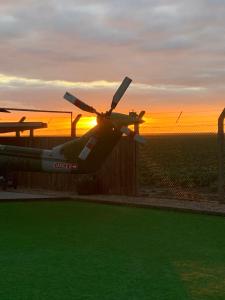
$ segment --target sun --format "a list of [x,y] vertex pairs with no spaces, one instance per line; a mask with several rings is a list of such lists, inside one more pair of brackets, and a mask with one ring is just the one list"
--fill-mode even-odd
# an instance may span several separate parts
[[93,127],[97,125],[97,121],[96,117],[90,117],[88,121],[87,122],[87,126],[89,127]]
[[96,117],[82,117],[79,122],[78,125],[79,128],[84,129],[89,129],[97,125],[97,122]]

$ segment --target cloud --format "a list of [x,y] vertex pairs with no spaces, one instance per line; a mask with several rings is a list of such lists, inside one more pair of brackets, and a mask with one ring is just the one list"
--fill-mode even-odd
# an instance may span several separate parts
[[[104,80],[93,81],[87,82],[77,82],[58,80],[47,80],[26,78],[24,77],[8,76],[0,73],[0,88],[50,88],[72,88],[88,90],[101,89],[107,90],[105,89],[117,89],[122,82],[116,82]],[[203,92],[206,90],[204,87],[196,86],[190,86],[168,85],[153,85],[142,83],[133,83],[131,86],[133,90],[141,92],[142,91],[169,92],[178,93],[199,92]]]
[[[186,94],[192,98],[194,93],[203,94],[216,93],[220,90],[222,99],[223,92],[222,88],[225,78],[224,68],[225,62],[225,45],[223,39],[225,32],[225,2],[221,0],[185,0],[181,1],[175,0],[166,1],[162,0],[126,0],[122,1],[114,0],[105,1],[101,0],[67,0],[63,1],[57,0],[36,1],[32,0],[10,1],[0,1],[0,35],[1,41],[0,72],[9,82],[1,83],[0,98],[3,94],[3,89],[9,89],[11,95],[15,89],[19,98],[23,89],[79,88],[83,90],[114,89],[123,76],[127,75],[133,78],[135,82],[130,90],[134,93],[156,94]],[[102,78],[106,79],[103,84]]]

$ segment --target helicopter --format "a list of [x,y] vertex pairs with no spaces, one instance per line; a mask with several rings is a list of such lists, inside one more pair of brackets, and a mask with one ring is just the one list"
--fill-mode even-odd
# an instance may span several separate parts
[[0,145],[0,175],[6,176],[9,172],[22,171],[37,172],[60,173],[87,174],[96,172],[102,165],[115,146],[119,141],[123,134],[130,136],[137,142],[144,143],[145,141],[143,137],[128,128],[129,125],[140,124],[144,122],[143,119],[145,112],[141,111],[139,115],[131,113],[127,115],[125,114],[113,112],[129,86],[132,80],[126,76],[113,96],[110,109],[104,113],[100,113],[94,108],[87,104],[68,92],[65,93],[64,98],[78,108],[89,113],[94,113],[97,117],[97,125],[95,126],[82,136],[71,140],[63,144],[57,146],[51,149],[40,149],[28,147],[24,147],[4,145]]

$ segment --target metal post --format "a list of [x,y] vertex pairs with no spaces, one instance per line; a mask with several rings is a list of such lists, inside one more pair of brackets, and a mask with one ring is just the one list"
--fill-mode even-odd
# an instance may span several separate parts
[[30,132],[30,138],[33,138],[34,136],[34,129],[31,129]]
[[[134,146],[135,148],[135,174],[136,172],[135,181],[136,181],[135,184],[135,196],[139,196],[140,187],[139,184],[139,167],[138,163],[139,159],[139,146],[137,142],[136,141]],[[136,134],[139,134],[139,123],[138,123],[134,125],[134,130]]]
[[70,124],[71,134],[70,134],[72,138],[73,136],[73,114],[74,113],[70,112]]
[[139,123],[135,123],[134,126],[134,132],[137,134],[139,134]]
[[80,114],[79,113],[73,121],[72,120],[71,129],[71,137],[76,137],[77,135],[76,128],[77,130],[77,124],[80,119],[82,115]]
[[224,126],[225,112],[225,108],[220,115],[218,119],[218,193],[219,199],[221,202],[225,202],[224,186],[225,182],[225,172],[224,168],[225,160],[224,162],[225,157],[224,152]]
[[[135,151],[135,162],[134,160],[135,166],[135,190],[134,192],[135,196],[139,196],[139,169],[138,165],[139,157],[139,146],[137,142],[134,143]],[[134,126],[134,130],[135,134],[139,134],[139,123],[135,123]],[[139,115],[135,112],[131,112],[130,114],[133,114],[134,118],[135,118]]]

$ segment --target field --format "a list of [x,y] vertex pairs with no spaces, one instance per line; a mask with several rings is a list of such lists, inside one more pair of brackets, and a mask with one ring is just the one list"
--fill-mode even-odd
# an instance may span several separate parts
[[0,300],[7,300],[27,299],[31,300],[40,299],[62,300],[81,299],[116,299],[125,300],[129,299],[202,300],[224,299],[225,289],[225,242],[224,238],[225,224],[225,218],[209,216],[161,211],[146,209],[82,203],[67,201],[56,202],[0,203],[0,234],[1,238],[0,257],[1,274],[0,279]]
[[217,136],[214,134],[195,134],[191,135],[173,135],[155,136],[147,137],[147,145],[141,146],[140,151],[139,171],[140,185],[146,187],[153,187],[176,188],[189,190],[200,190],[210,192],[215,192],[217,188],[217,164]]

